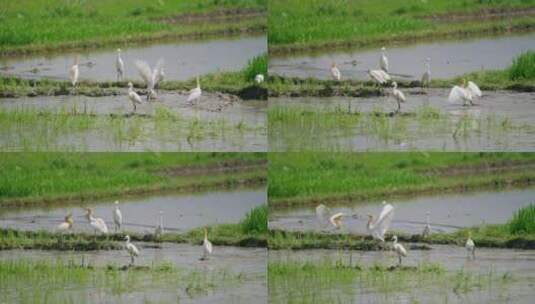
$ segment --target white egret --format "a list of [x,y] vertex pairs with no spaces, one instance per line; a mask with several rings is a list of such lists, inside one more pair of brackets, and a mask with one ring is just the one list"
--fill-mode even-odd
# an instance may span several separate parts
[[115,208],[113,212],[113,217],[115,229],[116,233],[118,231],[120,231],[122,223],[122,215],[121,211],[119,207],[119,202],[117,201],[115,201]]
[[64,218],[64,222],[60,223],[57,227],[58,230],[64,231],[72,229],[73,224],[74,222],[72,217],[72,213],[70,213]]
[[385,71],[381,70],[368,70],[368,73],[371,78],[380,85],[381,85],[385,84],[391,80],[391,77]]
[[123,80],[124,70],[124,63],[121,57],[121,50],[119,47],[117,50],[116,66],[117,76],[117,81]]
[[394,81],[392,84],[392,94],[396,100],[397,102],[398,107],[396,111],[396,113],[400,111],[401,103],[406,101],[406,98],[402,91],[401,92],[398,88],[397,90],[397,82]]
[[133,106],[134,112],[135,112],[137,108],[136,104],[142,104],[142,101],[139,95],[134,91],[132,82],[129,82],[128,85],[129,89],[128,90],[128,97],[131,102]]
[[469,230],[468,234],[468,238],[465,244],[465,247],[467,251],[468,257],[469,258],[475,259],[475,244],[471,237],[471,233]]
[[130,256],[131,258],[131,266],[132,264],[133,266],[135,257],[139,256],[139,251],[137,247],[133,244],[130,241],[130,236],[128,235],[125,236],[126,244],[125,249]]
[[317,206],[315,210],[317,219],[320,224],[321,227],[324,227],[325,224],[327,219],[330,217],[331,212],[329,208],[322,204],[321,204]]
[[482,93],[478,86],[474,82],[470,81],[466,85],[466,79],[463,79],[461,86],[454,86],[450,92],[448,99],[449,103],[458,103],[462,102],[465,106],[469,101],[470,105],[474,105],[473,101],[474,97],[481,97]]
[[381,53],[380,62],[379,62],[381,70],[388,73],[389,69],[389,64],[388,59],[386,55],[386,48],[384,47],[381,48]]
[[429,86],[429,84],[431,77],[430,62],[430,58],[426,58],[425,64],[426,70],[423,74],[421,79],[421,83],[422,87],[426,86],[425,87]]
[[262,74],[257,74],[255,77],[255,82],[258,84],[260,84],[264,82],[264,75]]
[[344,215],[344,213],[340,212],[333,215],[329,218],[329,222],[333,225],[336,230],[340,229],[342,225],[342,219]]
[[95,230],[95,235],[97,231],[97,230],[102,233],[107,234],[108,230],[107,226],[105,222],[102,218],[97,218],[93,217],[93,210],[89,208],[85,209],[87,210],[86,216],[90,224]]
[[368,215],[368,219],[367,228],[368,231],[374,239],[377,239],[383,242],[385,241],[384,238],[385,233],[388,231],[389,227],[394,215],[394,207],[390,204],[386,204],[386,202],[383,202],[383,207],[379,216],[375,221],[373,215]]
[[155,227],[155,232],[154,232],[156,237],[159,237],[165,232],[163,222],[163,211],[159,211],[159,222],[156,228]]
[[341,73],[336,64],[336,63],[333,62],[331,66],[330,73],[331,71],[331,76],[332,76],[334,80],[340,81],[341,79]]
[[196,77],[197,87],[190,90],[189,95],[187,99],[188,104],[189,103],[194,101],[200,99],[202,92],[200,85],[200,81],[198,76]]
[[150,100],[152,98],[156,98],[156,94],[155,89],[159,82],[163,81],[164,75],[163,69],[164,67],[164,63],[163,59],[159,59],[154,69],[152,71],[147,62],[139,60],[135,60],[135,65],[140,75],[144,81],[147,87],[147,100]]
[[426,225],[422,233],[422,237],[427,238],[431,232],[430,219],[430,213],[428,210],[426,213]]
[[201,260],[206,260],[211,253],[212,255],[213,247],[212,249],[212,244],[208,239],[208,232],[206,228],[204,228],[204,232],[203,249],[203,254],[201,258]]
[[402,261],[402,257],[406,257],[407,256],[407,252],[403,245],[402,246],[399,242],[398,244],[398,237],[394,235],[393,238],[393,248],[396,253],[397,253],[398,257],[399,265],[401,265]]
[[75,87],[78,81],[79,75],[79,58],[78,54],[75,58],[74,63],[71,67],[69,71],[70,81],[71,79],[72,86]]

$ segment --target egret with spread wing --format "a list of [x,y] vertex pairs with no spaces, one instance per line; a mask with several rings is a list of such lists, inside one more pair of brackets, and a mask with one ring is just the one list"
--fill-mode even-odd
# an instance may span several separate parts
[[340,212],[333,215],[329,218],[329,222],[333,225],[336,230],[340,229],[342,225],[342,219],[344,215],[344,213]]
[[374,219],[373,215],[368,215],[367,229],[370,235],[375,239],[377,239],[383,242],[385,241],[384,238],[385,233],[388,231],[389,227],[394,215],[394,207],[390,204],[386,204],[386,202],[383,202],[383,207],[381,212],[378,218]]
[[481,97],[482,93],[478,86],[473,82],[469,80],[467,84],[464,78],[460,86],[454,86],[451,90],[448,99],[449,103],[463,103],[463,105],[467,105],[468,101],[472,105],[474,105],[473,101],[475,97]]
[[202,90],[201,90],[199,77],[198,76],[196,77],[197,87],[190,90],[187,100],[188,103],[191,103],[196,100],[200,99],[200,98],[202,94]]
[[97,231],[106,234],[108,233],[108,229],[106,224],[104,220],[101,218],[97,218],[93,217],[93,210],[89,208],[85,209],[87,210],[86,216],[90,224],[94,229],[96,234]]
[[381,70],[388,73],[389,69],[389,63],[388,58],[386,55],[386,48],[384,47],[381,48],[381,53],[380,62],[379,62]]
[[135,60],[135,65],[140,75],[144,81],[147,87],[147,100],[157,97],[155,90],[158,84],[158,83],[162,81],[164,77],[164,73],[163,69],[164,67],[164,63],[163,59],[159,59],[154,69],[152,71],[147,62],[139,60]]
[[385,71],[381,70],[368,70],[368,73],[371,78],[378,84],[381,85],[388,83],[391,79],[390,75],[388,75]]

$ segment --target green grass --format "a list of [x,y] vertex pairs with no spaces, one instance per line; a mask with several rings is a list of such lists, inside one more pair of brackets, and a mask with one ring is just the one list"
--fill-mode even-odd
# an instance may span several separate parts
[[240,224],[242,228],[243,233],[268,233],[268,209],[267,205],[262,205],[251,210],[242,221]]
[[509,78],[512,80],[530,80],[535,81],[535,51],[529,51],[522,54],[515,58],[512,65],[508,70],[509,74]]
[[[144,291],[145,303],[155,303],[163,298],[175,300],[180,297],[191,299],[227,287],[235,286],[245,281],[248,276],[243,273],[235,273],[225,269],[218,269],[210,271],[193,270],[175,266],[169,262],[164,262],[146,267],[136,267],[126,268],[111,264],[104,267],[96,267],[84,264],[83,260],[73,259],[64,261],[59,259],[55,260],[21,259],[0,261],[0,288],[4,291],[0,296],[0,301],[7,303],[85,303],[94,301],[95,297],[91,295],[93,292],[112,301],[120,302],[126,298],[131,298]],[[86,292],[91,289],[91,293]]]
[[249,61],[247,65],[243,70],[244,78],[249,81],[254,80],[256,75],[260,74],[264,75],[265,79],[267,77],[268,67],[268,58],[267,54],[262,54],[264,55],[254,57],[250,60]]
[[535,203],[521,209],[516,212],[508,224],[510,233],[513,234],[524,234],[522,233],[531,234],[535,234]]
[[83,47],[159,39],[167,37],[188,37],[209,34],[237,33],[248,30],[260,31],[265,28],[265,19],[262,15],[237,21],[232,19],[220,22],[210,22],[211,17],[199,22],[188,23],[179,19],[176,23],[165,21],[183,14],[204,14],[223,9],[255,10],[259,12],[265,12],[266,0],[222,0],[163,1],[140,0],[118,1],[96,0],[92,1],[44,0],[36,1],[8,1],[1,6],[0,19],[3,28],[0,34],[0,53],[13,53]]
[[[244,183],[262,184],[265,180],[265,169],[261,164],[266,160],[266,154],[262,153],[3,153],[0,163],[0,204],[37,203],[53,204],[68,201],[81,201],[102,197],[149,192],[159,192],[172,189],[188,191],[202,190],[212,187],[234,187]],[[248,164],[260,164],[257,170],[216,174],[202,170],[223,166],[238,166]],[[192,176],[181,175],[180,168],[198,169],[199,173]],[[168,174],[166,170],[172,170]]]
[[273,208],[292,205],[367,200],[373,198],[387,199],[391,195],[413,195],[419,193],[431,193],[453,191],[462,191],[486,187],[498,188],[502,186],[531,183],[533,172],[529,165],[535,162],[535,154],[525,153],[356,153],[303,152],[299,153],[269,153],[268,184],[269,205]]
[[402,40],[427,38],[457,34],[475,34],[485,32],[505,32],[512,29],[521,29],[534,26],[533,20],[528,17],[522,17],[502,19],[487,19],[467,18],[452,23],[448,17],[435,19],[426,17],[438,15],[457,14],[478,14],[481,10],[496,9],[513,9],[532,8],[535,4],[533,0],[494,1],[490,2],[477,0],[439,0],[435,1],[405,0],[377,1],[371,0],[355,1],[341,0],[331,1],[283,0],[274,0],[269,2],[268,30],[268,39],[270,46],[270,52],[293,51],[314,48],[322,48],[327,49],[335,46],[364,45],[386,43],[396,40]]

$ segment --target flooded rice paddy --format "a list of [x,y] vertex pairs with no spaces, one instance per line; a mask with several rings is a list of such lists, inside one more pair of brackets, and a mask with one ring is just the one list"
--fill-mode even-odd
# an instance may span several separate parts
[[270,303],[300,303],[310,301],[356,303],[531,303],[535,284],[535,252],[526,250],[492,249],[482,248],[476,250],[476,260],[467,259],[466,250],[462,247],[437,245],[433,245],[433,250],[409,250],[408,255],[403,261],[404,266],[415,267],[419,265],[440,265],[439,270],[405,271],[352,271],[334,267],[335,263],[369,268],[378,265],[388,267],[397,264],[397,258],[393,251],[381,251],[377,252],[336,250],[303,250],[299,251],[273,250],[269,252],[269,265],[280,263],[299,264],[307,262],[316,265],[327,262],[333,262],[332,272],[307,270],[314,266],[308,266],[287,278],[270,273],[269,279]]
[[[450,78],[473,71],[503,69],[510,65],[513,58],[523,52],[535,49],[535,33],[481,38],[466,40],[456,40],[432,42],[425,42],[407,45],[386,45],[390,66],[390,73],[395,76],[407,79],[420,79],[425,69],[424,62],[426,58],[431,58],[431,72],[433,78]],[[291,77],[327,79],[331,78],[329,70],[332,62],[336,62],[342,74],[342,79],[351,79],[368,80],[367,70],[377,68],[380,55],[380,47],[371,49],[337,50],[303,55],[274,57],[270,58],[269,70],[271,74]]]
[[[362,98],[342,97],[319,98],[315,97],[285,98],[271,98],[268,110],[270,150],[274,151],[291,150],[337,150],[341,151],[396,150],[480,151],[532,151],[535,147],[533,136],[535,129],[531,118],[534,114],[535,93],[514,93],[503,91],[483,91],[484,97],[474,102],[476,106],[466,106],[447,103],[448,89],[432,89],[425,93],[420,90],[404,89],[408,101],[402,105],[400,115],[390,116],[396,109],[397,105],[390,96]],[[388,115],[375,115],[382,112]]]
[[[125,79],[140,79],[134,64],[135,60],[146,60],[152,67],[160,57],[165,60],[165,74],[166,80],[187,80],[199,75],[223,71],[237,71],[243,68],[251,58],[267,52],[266,36],[249,37],[244,37],[164,43],[136,46],[120,46],[125,66]],[[105,81],[116,80],[115,60],[116,60],[116,47],[111,48],[77,52],[42,55],[34,55],[15,57],[1,57],[0,62],[0,73],[26,78],[38,79],[42,78],[59,79],[68,79],[68,71],[76,55],[80,53],[80,80]]]
[[[176,273],[172,271],[128,270],[130,271],[109,272],[99,280],[98,276],[78,280],[73,274],[66,283],[59,279],[55,281],[53,277],[61,275],[54,273],[49,280],[45,275],[33,283],[34,277],[27,278],[5,274],[0,286],[3,291],[0,297],[0,301],[23,303],[32,303],[36,299],[52,303],[213,303],[240,303],[267,302],[266,269],[267,250],[263,248],[256,249],[216,246],[209,260],[199,261],[202,251],[201,246],[163,243],[158,245],[147,243],[135,243],[142,252],[136,261],[136,266],[144,266],[157,267],[161,265],[178,269]],[[130,260],[126,252],[122,250],[86,252],[70,252],[27,250],[0,251],[0,264],[12,261],[29,261],[56,264],[90,265],[98,269],[109,265],[122,266],[127,265]],[[42,275],[35,270],[36,276]],[[67,277],[69,270],[64,270]]]
[[[171,232],[186,232],[192,229],[214,224],[237,223],[253,208],[266,203],[266,192],[264,188],[258,189],[244,189],[232,191],[220,191],[192,194],[171,194],[154,196],[118,198],[123,216],[123,230],[145,233],[152,233],[159,222],[159,211],[163,212],[164,227]],[[100,202],[86,203],[73,205],[51,206],[47,208],[0,208],[0,227],[27,230],[45,230],[54,231],[58,225],[69,212],[73,212],[74,222],[73,231],[77,232],[84,231],[89,232],[93,231],[85,217],[85,208],[89,207],[94,209],[95,216],[103,218],[111,230],[113,226],[112,212],[114,208],[113,199]]]
[[205,94],[200,101],[192,105],[187,103],[185,93],[177,92],[160,92],[158,101],[146,102],[139,106],[135,115],[131,104],[125,95],[99,97],[69,96],[10,98],[4,98],[0,104],[2,131],[0,135],[0,149],[6,151],[36,150],[113,151],[145,151],[149,150],[172,151],[267,151],[267,142],[266,101],[245,101],[223,94]]
[[[532,203],[535,193],[535,188],[509,190],[500,192],[479,192],[456,194],[445,194],[393,199],[387,201],[395,206],[395,215],[391,226],[391,230],[411,234],[418,234],[422,232],[426,223],[426,212],[430,212],[430,221],[432,225],[432,232],[452,232],[460,228],[476,226],[483,224],[505,224],[517,210]],[[320,231],[329,230],[328,227],[320,225],[315,214],[315,206],[307,208],[273,209],[270,213],[269,225],[271,229],[303,231]],[[342,232],[347,232],[363,234],[367,234],[366,226],[368,213],[376,216],[380,213],[382,206],[381,201],[357,202],[353,204],[335,205],[330,207],[332,213],[342,212],[348,216],[344,217]]]

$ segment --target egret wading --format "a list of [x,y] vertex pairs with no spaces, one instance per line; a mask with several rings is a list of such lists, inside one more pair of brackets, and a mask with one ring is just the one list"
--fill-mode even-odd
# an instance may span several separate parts
[[201,87],[200,84],[199,76],[197,76],[196,79],[197,86],[194,88],[190,90],[187,100],[188,103],[192,103],[195,101],[200,100],[202,93]]
[[69,74],[72,86],[75,87],[78,81],[79,75],[79,55],[77,55],[74,60],[74,62],[69,71]]
[[119,202],[117,201],[115,201],[115,208],[113,211],[113,216],[115,232],[116,232],[120,231],[122,223],[122,215],[121,211],[119,207]]
[[163,221],[163,211],[159,211],[159,221],[154,233],[157,238],[161,236],[161,235],[165,233]]
[[104,220],[101,218],[95,218],[93,215],[93,210],[87,207],[86,212],[87,210],[86,216],[92,228],[93,226],[95,233],[96,236],[97,231],[106,234],[108,233],[108,229],[106,224]]
[[136,112],[137,108],[137,105],[141,105],[142,104],[142,100],[140,96],[134,91],[132,82],[129,82],[128,85],[128,97],[133,107],[133,112]]
[[407,256],[407,252],[403,245],[402,246],[399,242],[398,244],[398,237],[394,235],[393,238],[393,248],[396,253],[397,253],[398,259],[398,265],[401,266],[402,262],[402,257],[406,257]]
[[383,202],[383,207],[381,212],[378,218],[374,219],[373,215],[368,215],[368,219],[367,228],[368,232],[373,238],[382,241],[380,242],[385,242],[384,235],[388,231],[389,227],[394,215],[394,207],[390,204],[386,204],[386,202]]
[[467,251],[468,256],[469,260],[470,258],[475,259],[475,244],[471,237],[472,235],[470,231],[468,233],[468,238],[465,244],[465,247]]
[[123,80],[124,74],[124,63],[121,57],[121,50],[119,47],[117,50],[116,67],[117,77],[117,81],[119,81]]
[[406,102],[406,98],[402,91],[397,88],[397,82],[393,82],[392,85],[392,94],[396,100],[397,104],[397,109],[395,113],[397,113],[399,112],[401,107],[401,103],[402,103]]
[[133,244],[130,241],[130,236],[128,235],[125,236],[126,244],[125,248],[131,259],[131,264],[129,265],[133,265],[135,261],[135,257],[139,256],[139,251],[137,247]]
[[385,71],[381,70],[368,70],[368,74],[372,80],[374,80],[376,84],[380,86],[388,83],[391,79],[390,75],[388,75]]
[[342,226],[342,219],[344,215],[344,213],[340,212],[333,215],[329,218],[329,222],[333,225],[336,230],[339,230]]
[[74,223],[72,215],[72,213],[69,213],[66,217],[65,215],[64,221],[57,226],[57,229],[61,231],[65,231],[73,229],[72,228]]
[[339,81],[341,80],[341,73],[336,64],[336,63],[333,62],[330,69],[331,75],[334,80]]
[[208,233],[207,228],[204,228],[204,232],[203,249],[203,254],[200,260],[207,260],[209,255],[211,255],[213,250],[212,245],[212,244],[208,239]]
[[421,79],[421,83],[422,87],[428,87],[431,79],[430,60],[430,58],[426,58],[426,59],[424,64],[426,69],[423,74]]

